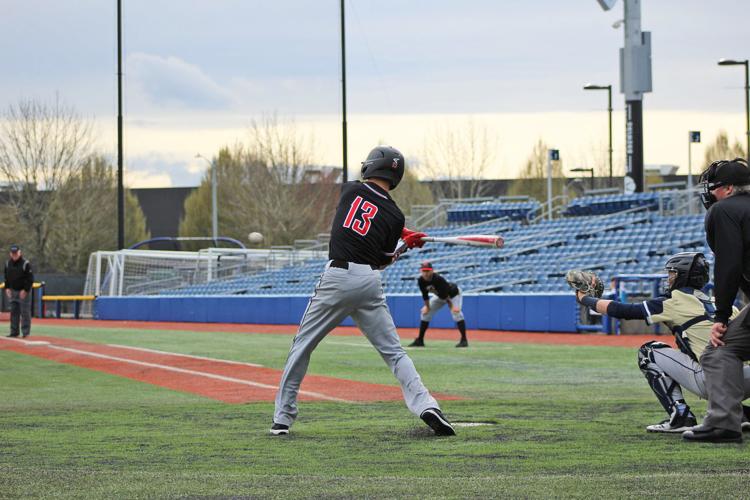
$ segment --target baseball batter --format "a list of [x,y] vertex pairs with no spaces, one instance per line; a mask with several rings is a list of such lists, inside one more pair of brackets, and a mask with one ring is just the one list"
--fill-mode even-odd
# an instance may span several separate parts
[[350,316],[384,360],[400,383],[407,407],[433,429],[436,435],[454,435],[455,431],[435,400],[424,385],[412,361],[402,347],[386,302],[379,270],[393,262],[395,249],[400,237],[411,248],[423,245],[421,239],[425,234],[408,230],[404,227],[405,217],[389,194],[401,181],[404,171],[404,158],[398,150],[388,146],[379,146],[372,150],[363,164],[361,172],[364,182],[354,181],[343,185],[337,210],[332,223],[328,262],[310,300],[290,349],[276,397],[273,424],[270,431],[272,435],[286,435],[297,416],[297,396],[313,350],[329,332]]
[[[659,341],[648,342],[641,346],[638,353],[639,366],[656,396],[668,414],[668,418],[660,423],[647,426],[647,431],[675,433],[687,430],[698,424],[684,398],[682,387],[701,398],[707,398],[704,372],[698,360],[709,342],[715,309],[713,303],[701,290],[709,281],[709,266],[702,253],[682,252],[670,257],[664,266],[668,273],[668,289],[666,295],[636,304],[627,304],[594,298],[577,291],[578,301],[602,314],[623,319],[643,319],[649,324],[661,322],[673,332],[679,351]],[[750,366],[744,366],[745,398],[750,397]],[[750,429],[750,424],[746,419],[743,428]],[[750,408],[744,407],[746,416],[750,414]]]
[[[422,262],[420,269],[420,276],[417,281],[424,303],[420,311],[421,317],[419,335],[408,347],[424,347],[424,337],[432,317],[446,304],[450,309],[453,320],[455,321],[461,337],[456,347],[461,348],[468,347],[465,322],[462,310],[462,297],[457,284],[449,282],[439,274],[435,272],[431,262]],[[430,299],[430,293],[435,295]]]

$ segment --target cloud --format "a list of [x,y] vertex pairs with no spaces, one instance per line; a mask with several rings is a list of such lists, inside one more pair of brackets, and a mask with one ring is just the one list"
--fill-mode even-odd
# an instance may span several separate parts
[[127,59],[128,80],[134,87],[135,91],[148,102],[159,106],[195,109],[223,109],[229,107],[234,101],[232,94],[209,76],[199,67],[174,56],[165,57],[143,53],[133,53]]
[[134,188],[195,186],[199,185],[207,167],[204,163],[201,169],[197,161],[203,161],[189,156],[187,160],[183,154],[166,153],[158,151],[146,151],[142,153],[134,155],[128,157],[125,172],[127,186]]

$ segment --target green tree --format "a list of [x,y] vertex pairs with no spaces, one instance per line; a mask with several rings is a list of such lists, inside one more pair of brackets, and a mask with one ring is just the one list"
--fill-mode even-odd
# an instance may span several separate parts
[[[508,190],[508,195],[516,196],[525,195],[534,198],[543,203],[547,200],[547,163],[548,147],[540,138],[534,146],[517,180],[513,181]],[[563,173],[563,169],[562,160],[552,162],[552,176],[553,180],[552,185],[553,197],[563,193],[566,180]]]
[[[49,218],[52,226],[49,238],[50,247],[55,250],[50,254],[49,267],[60,272],[78,273],[85,272],[90,254],[96,250],[116,250],[117,240],[116,224],[117,214],[117,182],[114,169],[103,157],[91,157],[74,176],[69,177],[59,189],[50,210]],[[125,195],[125,228],[126,246],[149,238],[145,217],[136,197],[127,189]]]

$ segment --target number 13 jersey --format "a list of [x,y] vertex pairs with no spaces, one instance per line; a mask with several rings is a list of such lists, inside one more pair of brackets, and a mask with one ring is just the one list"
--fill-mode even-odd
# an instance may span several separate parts
[[399,240],[405,221],[404,215],[387,192],[373,183],[356,181],[343,184],[340,199],[332,225],[329,249],[329,258],[379,267],[390,263],[392,254]]

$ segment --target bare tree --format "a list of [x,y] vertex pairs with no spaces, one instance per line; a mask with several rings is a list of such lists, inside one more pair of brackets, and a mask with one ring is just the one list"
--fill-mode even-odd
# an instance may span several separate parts
[[[508,194],[517,196],[522,195],[529,196],[542,202],[547,200],[547,163],[548,147],[540,138],[533,148],[518,178],[511,184]],[[553,196],[561,195],[565,181],[563,170],[562,160],[552,162]]]
[[709,144],[705,149],[704,158],[705,163],[704,168],[714,161],[721,160],[730,160],[739,157],[746,158],[746,153],[742,145],[740,142],[735,140],[734,144],[730,144],[727,132],[724,130],[720,130],[713,143]]
[[51,226],[48,215],[50,207],[54,204],[60,188],[72,176],[76,176],[91,155],[91,142],[90,123],[82,119],[71,109],[64,106],[58,101],[49,105],[30,100],[25,100],[9,107],[2,118],[0,125],[0,174],[7,185],[7,202],[12,207],[20,225],[25,228],[24,243],[28,250],[27,254],[34,258],[39,268],[44,268],[48,261],[48,242]]
[[488,130],[470,118],[463,125],[457,126],[452,124],[438,128],[426,142],[421,169],[425,176],[434,181],[444,181],[432,183],[438,198],[470,198],[481,197],[487,193],[489,186],[484,178],[495,157],[496,141],[491,140]]
[[[338,192],[336,182],[339,171],[326,171],[313,164],[312,146],[296,129],[293,122],[280,122],[274,115],[252,123],[247,144],[239,144],[231,148],[222,148],[215,162],[218,176],[219,226],[221,234],[244,240],[250,231],[258,231],[264,234],[266,244],[291,244],[296,239],[310,238],[321,232],[328,231]],[[205,176],[199,189],[186,200],[186,214],[180,226],[180,234],[184,236],[208,235],[208,207],[210,180]]]

